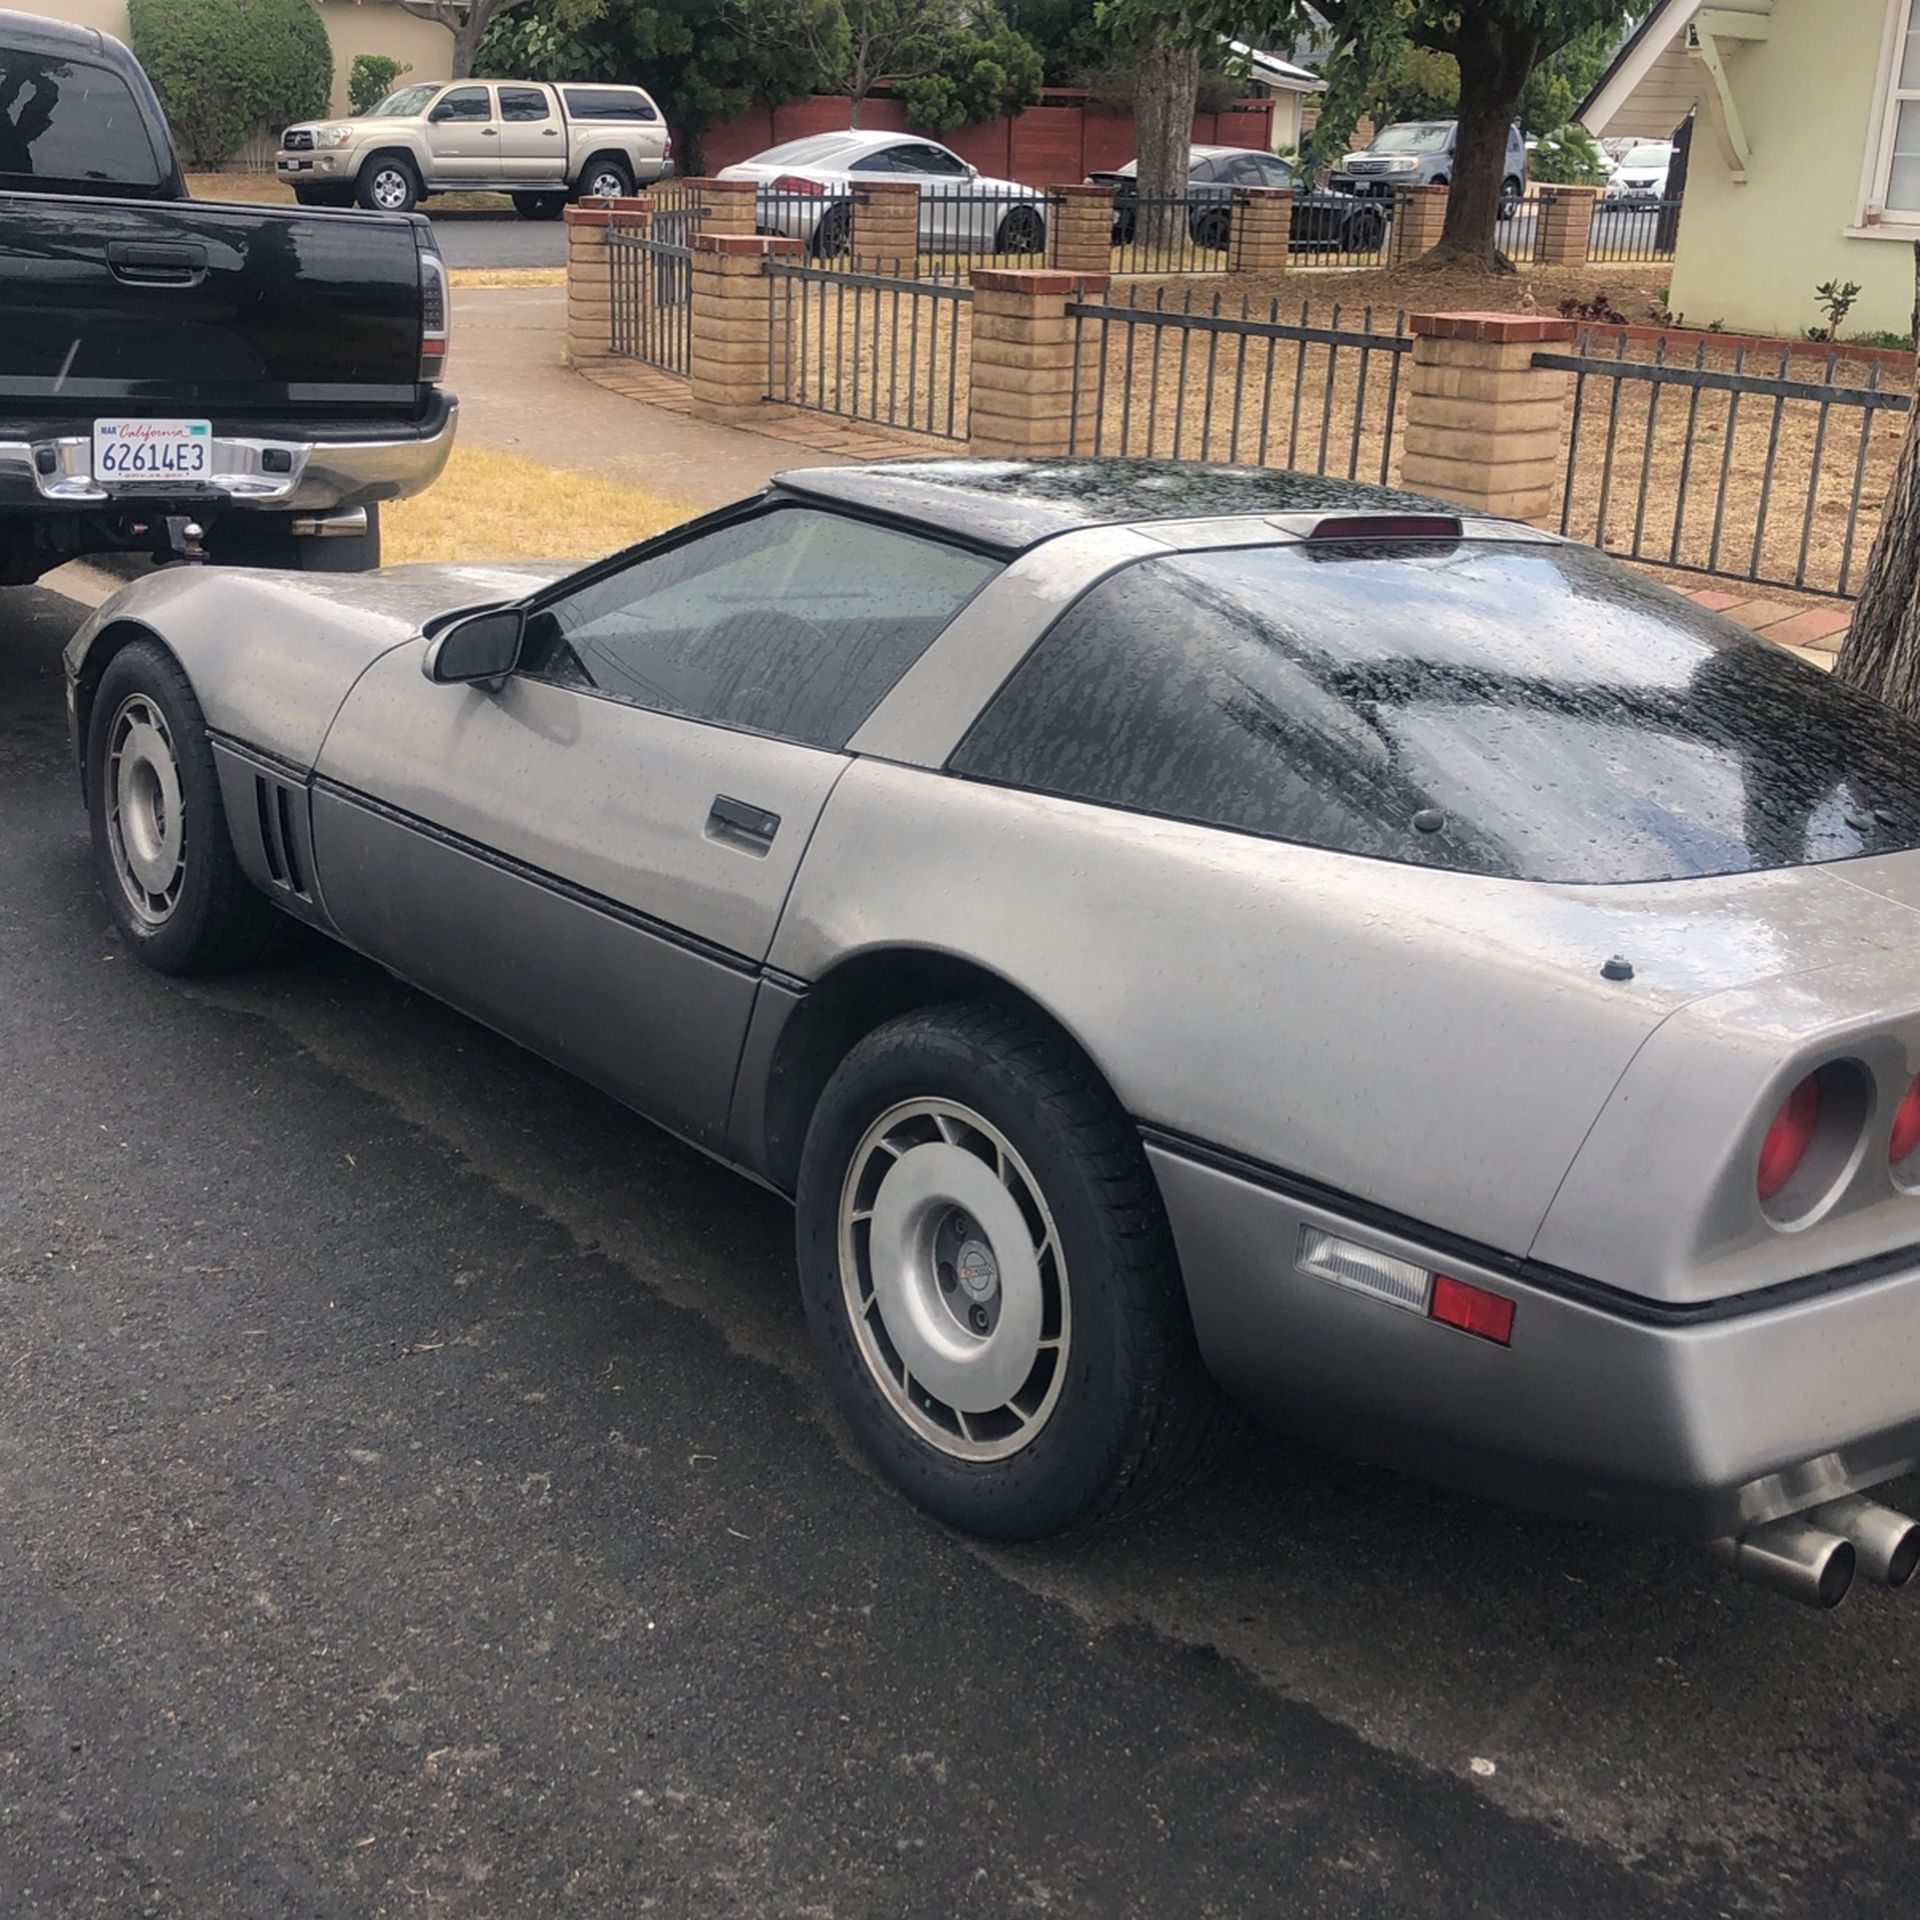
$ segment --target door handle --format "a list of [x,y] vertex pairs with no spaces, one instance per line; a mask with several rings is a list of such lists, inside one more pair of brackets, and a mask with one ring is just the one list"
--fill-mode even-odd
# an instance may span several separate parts
[[714,796],[706,824],[707,837],[723,840],[750,852],[763,855],[772,844],[780,824],[780,815],[723,794]]
[[483,137],[498,137],[498,130],[493,127],[489,126],[478,129]]
[[136,285],[171,286],[196,286],[207,271],[207,253],[204,245],[114,241],[107,244],[106,257],[111,272],[123,282]]
[[551,138],[559,138],[557,129],[549,127],[542,130],[544,137]]

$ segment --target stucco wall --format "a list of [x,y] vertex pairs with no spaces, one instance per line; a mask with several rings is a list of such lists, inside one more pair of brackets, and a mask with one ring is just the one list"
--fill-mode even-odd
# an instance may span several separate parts
[[1863,290],[1842,331],[1906,331],[1913,302],[1913,258],[1910,246],[1896,241],[1845,238],[1843,230],[1854,224],[1885,14],[1880,0],[1776,0],[1768,38],[1733,50],[1726,66],[1752,151],[1747,182],[1735,184],[1702,107],[1695,134],[1669,298],[1690,326],[1722,321],[1731,330],[1796,335],[1819,320],[1812,289],[1828,279],[1857,281]]
[[[347,109],[346,82],[353,58],[360,53],[384,54],[411,63],[410,79],[434,80],[448,77],[453,37],[438,24],[413,18],[389,0],[313,0],[333,43],[335,72],[332,111],[343,114]],[[102,30],[125,42],[129,36],[125,0],[4,0],[12,9],[61,19]]]

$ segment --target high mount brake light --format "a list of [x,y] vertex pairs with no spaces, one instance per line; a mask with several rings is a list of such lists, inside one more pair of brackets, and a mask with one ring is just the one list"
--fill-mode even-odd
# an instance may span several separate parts
[[1818,1128],[1821,1105],[1818,1075],[1809,1075],[1793,1088],[1774,1117],[1763,1140],[1756,1170],[1756,1187],[1761,1200],[1771,1200],[1787,1185],[1802,1163]]
[[1452,516],[1415,514],[1356,514],[1328,517],[1318,521],[1306,537],[1309,542],[1360,541],[1406,539],[1459,539],[1463,531],[1461,519]]

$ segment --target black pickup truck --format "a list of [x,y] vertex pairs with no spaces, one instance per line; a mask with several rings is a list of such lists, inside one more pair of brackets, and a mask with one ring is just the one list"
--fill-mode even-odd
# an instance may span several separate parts
[[92,29],[0,10],[0,585],[26,583],[72,557],[116,551],[320,570],[354,570],[379,564],[379,504],[430,486],[451,451],[457,406],[439,384],[447,350],[448,284],[430,227],[422,217],[190,201],[166,122],[149,81],[123,45]]

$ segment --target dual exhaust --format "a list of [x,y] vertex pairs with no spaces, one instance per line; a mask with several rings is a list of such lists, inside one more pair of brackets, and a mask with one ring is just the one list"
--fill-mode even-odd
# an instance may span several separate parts
[[1858,1571],[1889,1592],[1904,1589],[1920,1568],[1920,1522],[1859,1495],[1850,1495],[1711,1544],[1709,1552],[1745,1579],[1807,1604],[1826,1609],[1837,1607],[1846,1596]]

